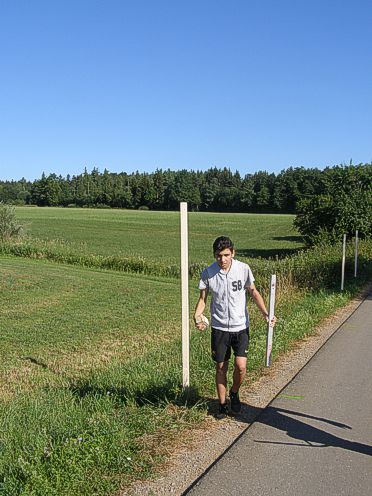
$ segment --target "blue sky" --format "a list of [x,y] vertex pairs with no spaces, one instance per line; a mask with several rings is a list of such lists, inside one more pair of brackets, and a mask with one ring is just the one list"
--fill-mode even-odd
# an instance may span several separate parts
[[243,175],[259,170],[277,172],[290,166],[322,167],[343,163],[371,162],[372,158],[372,2],[368,0],[281,0],[135,0],[52,0],[0,0],[0,179],[39,178],[42,173],[75,174],[94,167],[112,172],[153,171],[157,168],[204,170],[212,166],[237,168]]

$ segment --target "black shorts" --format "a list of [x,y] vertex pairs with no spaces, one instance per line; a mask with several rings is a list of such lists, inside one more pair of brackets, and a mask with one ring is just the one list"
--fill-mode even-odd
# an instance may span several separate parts
[[223,331],[212,328],[211,335],[211,352],[213,360],[218,363],[224,362],[229,360],[231,356],[231,349],[233,349],[235,357],[247,357],[249,341],[249,328],[236,332]]

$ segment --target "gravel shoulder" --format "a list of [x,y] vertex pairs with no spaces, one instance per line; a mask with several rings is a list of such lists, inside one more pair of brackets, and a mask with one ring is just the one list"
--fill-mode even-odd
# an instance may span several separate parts
[[299,372],[314,355],[359,306],[366,296],[372,284],[350,303],[321,323],[314,334],[299,342],[294,349],[282,356],[267,370],[261,378],[241,389],[240,394],[241,399],[244,404],[241,414],[237,417],[217,420],[211,414],[199,428],[183,432],[176,444],[173,446],[169,461],[154,481],[137,482],[130,487],[118,493],[119,496],[143,496],[176,495],[181,496],[208,468],[249,426],[259,414]]

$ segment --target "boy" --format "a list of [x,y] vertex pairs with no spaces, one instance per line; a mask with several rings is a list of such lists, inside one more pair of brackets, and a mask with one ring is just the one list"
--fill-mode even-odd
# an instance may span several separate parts
[[[199,284],[200,294],[195,310],[194,319],[196,327],[201,331],[207,327],[203,314],[206,306],[207,296],[211,292],[211,349],[212,357],[216,364],[216,385],[219,402],[219,413],[225,416],[228,412],[226,399],[227,377],[228,365],[232,347],[235,357],[232,388],[229,393],[232,413],[239,413],[241,409],[241,403],[239,397],[239,389],[244,379],[246,372],[247,357],[249,338],[249,319],[246,302],[246,289],[268,323],[269,315],[262,297],[254,285],[254,278],[250,267],[246,264],[234,259],[235,253],[234,246],[230,238],[222,236],[213,241],[213,251],[216,261],[202,272]],[[277,322],[274,316],[273,325]]]

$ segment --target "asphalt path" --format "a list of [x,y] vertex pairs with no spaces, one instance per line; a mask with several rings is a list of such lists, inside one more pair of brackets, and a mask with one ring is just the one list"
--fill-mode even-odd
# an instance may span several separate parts
[[372,495],[372,292],[367,298],[268,407],[261,412],[256,420],[194,486],[184,493],[190,496],[228,495],[283,496],[305,496],[309,495],[346,496]]

